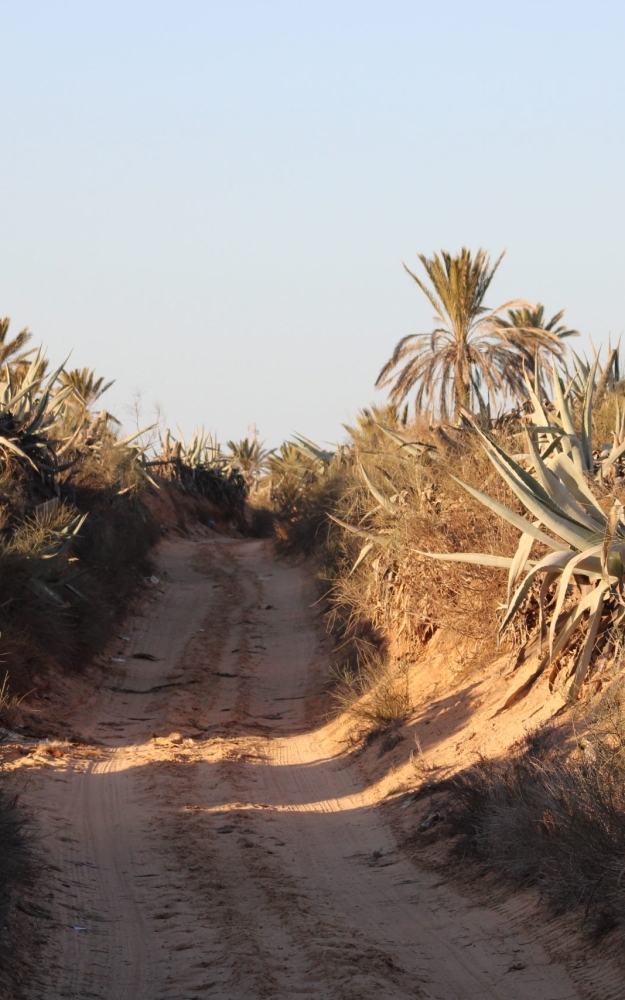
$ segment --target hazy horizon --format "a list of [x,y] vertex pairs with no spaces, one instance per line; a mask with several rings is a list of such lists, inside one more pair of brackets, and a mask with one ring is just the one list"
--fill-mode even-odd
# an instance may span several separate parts
[[544,303],[549,316],[564,307],[566,321],[599,344],[625,327],[621,282],[625,262],[621,181],[625,157],[622,49],[625,9],[615,3],[456,3],[438,7],[404,2],[316,4],[310,9],[286,3],[130,3],[98,5],[28,3],[2,6],[3,47],[1,112],[5,152],[0,168],[3,244],[0,274],[0,315],[11,315],[13,333],[27,325],[55,363],[72,351],[70,366],[89,367],[116,383],[104,399],[122,419],[135,391],[140,389],[147,423],[158,400],[172,428],[214,427],[221,440],[244,437],[251,423],[272,447],[296,430],[316,440],[334,441],[359,408],[386,397],[373,391],[375,378],[400,336],[429,329],[432,309],[401,266],[418,267],[416,253],[484,246],[494,257],[509,248],[487,300],[491,307],[517,296]]

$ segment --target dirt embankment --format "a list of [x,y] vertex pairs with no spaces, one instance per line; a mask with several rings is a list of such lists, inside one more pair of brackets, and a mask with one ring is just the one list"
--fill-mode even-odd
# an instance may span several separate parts
[[70,688],[52,692],[47,711],[63,738],[47,741],[16,739],[2,749],[5,765],[39,822],[46,867],[29,919],[30,933],[43,941],[27,992],[30,1000],[90,997],[106,1000],[175,1000],[301,997],[353,1000],[404,998],[540,1000],[622,996],[609,968],[569,971],[543,947],[544,930],[505,907],[481,908],[417,867],[401,850],[378,805],[394,780],[402,786],[411,751],[404,743],[392,751],[396,777],[380,773],[378,781],[365,780],[365,761],[347,752],[345,722],[325,722],[328,643],[315,618],[309,584],[301,570],[277,562],[268,542],[216,538],[212,541],[169,540],[160,547],[157,585],[138,613],[126,622],[110,652],[107,672],[97,666]]

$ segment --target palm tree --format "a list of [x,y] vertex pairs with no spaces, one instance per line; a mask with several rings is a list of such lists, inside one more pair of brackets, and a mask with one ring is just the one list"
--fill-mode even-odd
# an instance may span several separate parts
[[7,340],[10,323],[10,318],[7,317],[0,320],[0,365],[3,369],[5,365],[9,365],[9,369],[18,369],[23,366],[28,356],[32,353],[32,349],[23,353],[23,349],[33,336],[26,327],[11,340]]
[[[579,335],[579,331],[568,328],[561,321],[565,310],[561,310],[546,321],[545,308],[542,303],[538,303],[534,306],[525,306],[509,309],[505,318],[498,319],[497,323],[501,330],[521,330],[526,332],[533,331],[539,332],[546,331],[555,335],[561,340]],[[547,396],[544,377],[544,363],[546,359],[542,356],[541,347],[537,345],[532,365],[527,367],[534,375],[536,387],[540,387],[542,394]]]
[[269,451],[263,448],[261,443],[254,439],[245,438],[237,442],[228,440],[227,445],[230,452],[229,461],[232,466],[238,468],[242,473],[249,487],[257,486],[259,481],[267,467],[268,461],[273,454],[273,450]]
[[68,371],[61,371],[60,380],[62,386],[73,386],[81,404],[88,409],[114,384],[114,380],[105,383],[104,377],[96,378],[94,370],[85,368]]
[[523,306],[516,309],[512,308],[508,310],[507,319],[502,321],[502,328],[508,328],[513,327],[524,330],[533,329],[552,333],[561,339],[579,335],[579,331],[567,328],[564,324],[558,325],[564,315],[564,309],[553,315],[549,321],[545,321],[545,308],[540,302],[533,306]]
[[488,397],[525,394],[524,368],[533,371],[536,351],[542,348],[559,357],[563,350],[560,338],[550,330],[502,324],[502,311],[533,307],[523,300],[510,301],[490,311],[483,304],[485,296],[504,255],[500,256],[491,268],[489,254],[482,248],[474,255],[464,247],[455,257],[444,250],[430,258],[420,253],[419,258],[430,281],[431,288],[404,265],[406,270],[426,296],[435,310],[435,328],[431,333],[414,334],[402,338],[378,376],[376,387],[391,385],[390,401],[397,406],[417,387],[415,402],[417,412],[437,404],[442,418],[463,408],[470,409],[472,391],[480,401],[483,386]]

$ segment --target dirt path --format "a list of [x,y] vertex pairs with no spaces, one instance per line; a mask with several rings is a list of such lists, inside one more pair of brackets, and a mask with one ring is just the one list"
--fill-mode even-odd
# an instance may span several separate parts
[[39,745],[14,763],[29,779],[27,797],[38,809],[49,867],[48,945],[31,999],[174,1000],[308,997],[359,1000],[397,998],[571,1000],[582,996],[561,966],[552,964],[533,934],[510,931],[496,913],[477,908],[402,858],[352,763],[343,755],[321,713],[326,643],[316,625],[304,574],[276,562],[267,543],[221,539],[211,543],[169,542],[160,549],[160,584],[143,614],[126,623],[111,681],[75,712],[70,722],[80,738],[78,745]]

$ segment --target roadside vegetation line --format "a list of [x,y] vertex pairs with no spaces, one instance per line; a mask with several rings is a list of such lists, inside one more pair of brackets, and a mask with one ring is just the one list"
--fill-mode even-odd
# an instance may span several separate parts
[[[353,712],[355,739],[370,740],[400,729],[411,713],[404,679],[437,633],[451,637],[475,677],[498,657],[508,656],[509,693],[499,717],[539,688],[558,715],[538,740],[516,749],[511,761],[485,760],[447,786],[446,822],[436,829],[454,836],[467,856],[511,883],[536,885],[559,911],[580,908],[587,927],[609,929],[621,920],[625,897],[618,874],[625,860],[620,845],[625,813],[620,682],[625,644],[625,388],[617,346],[588,359],[566,348],[576,332],[563,325],[561,311],[548,320],[543,306],[517,300],[492,311],[483,302],[501,259],[492,268],[486,254],[421,256],[425,277],[410,273],[436,311],[435,330],[401,339],[377,381],[391,389],[389,406],[362,409],[345,442],[331,449],[298,435],[270,458],[268,491],[275,511],[278,545],[286,555],[313,556],[328,609],[328,626],[338,636],[334,672],[338,705]],[[527,868],[511,863],[516,855],[533,859]],[[543,847],[532,850],[531,824]],[[592,722],[607,704],[601,728]],[[589,842],[593,842],[594,864],[587,864]],[[536,753],[555,742],[560,749]]]
[[[26,735],[45,735],[45,720],[37,727],[37,710],[54,676],[80,671],[104,648],[138,586],[152,573],[150,551],[163,532],[182,531],[199,520],[223,530],[227,525],[243,527],[248,482],[235,454],[225,454],[211,435],[197,430],[188,443],[155,424],[122,436],[118,421],[101,406],[101,398],[111,384],[88,369],[51,368],[40,350],[30,350],[31,335],[26,329],[11,338],[7,319],[0,321],[0,615],[0,659],[3,681],[0,696],[0,735],[14,729]],[[35,865],[27,844],[25,823],[17,801],[3,793],[0,785],[0,948],[6,945],[7,909]],[[33,710],[24,718],[24,705]]]

